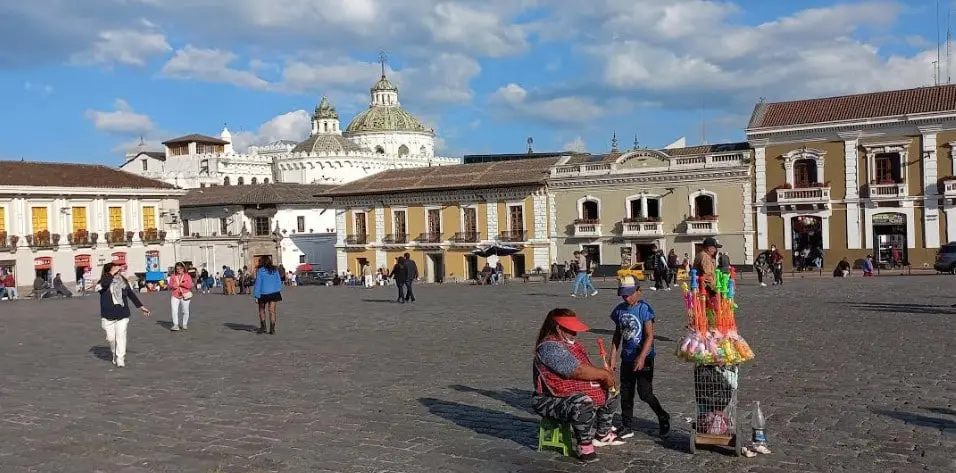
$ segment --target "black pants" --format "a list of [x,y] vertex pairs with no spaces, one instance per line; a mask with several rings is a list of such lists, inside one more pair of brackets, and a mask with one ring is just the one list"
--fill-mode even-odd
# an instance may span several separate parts
[[405,301],[415,301],[415,298],[412,287],[413,283],[413,280],[408,280],[404,282],[405,288]]
[[404,302],[405,300],[405,283],[406,282],[395,279],[395,283],[398,293],[398,299],[396,299],[400,302]]
[[623,427],[631,428],[633,416],[635,391],[640,400],[648,404],[660,420],[669,420],[670,416],[662,407],[653,392],[653,386],[654,358],[646,358],[644,370],[634,371],[634,362],[622,362],[620,375],[621,414]]
[[773,270],[774,282],[776,284],[783,284],[783,271],[781,262],[773,265],[772,270]]
[[664,289],[664,283],[665,275],[664,271],[658,270],[654,270],[654,274],[655,286],[653,286],[657,289]]
[[759,284],[763,284],[764,280],[764,272],[762,268],[756,268],[755,271],[757,275],[758,283]]

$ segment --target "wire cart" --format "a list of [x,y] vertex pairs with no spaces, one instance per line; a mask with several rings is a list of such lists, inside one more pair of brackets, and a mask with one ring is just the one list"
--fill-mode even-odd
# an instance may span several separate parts
[[737,366],[721,366],[697,364],[694,369],[695,411],[695,418],[691,426],[689,447],[691,454],[695,453],[698,445],[718,446],[733,449],[736,456],[741,456],[743,443],[737,414],[738,406],[738,389],[739,371]]

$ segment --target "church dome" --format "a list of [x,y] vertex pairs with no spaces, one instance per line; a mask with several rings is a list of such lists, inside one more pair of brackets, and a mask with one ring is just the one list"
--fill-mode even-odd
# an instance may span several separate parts
[[386,132],[393,131],[399,131],[429,133],[434,133],[414,116],[399,106],[373,106],[355,116],[346,129],[346,133]]
[[327,97],[323,96],[319,104],[315,107],[313,118],[316,119],[327,119],[338,120],[339,116],[335,108],[331,104]]
[[345,138],[341,135],[332,133],[333,134],[316,134],[297,144],[292,150],[293,154],[301,152],[315,154],[326,153],[328,154],[354,152],[369,152],[355,143]]

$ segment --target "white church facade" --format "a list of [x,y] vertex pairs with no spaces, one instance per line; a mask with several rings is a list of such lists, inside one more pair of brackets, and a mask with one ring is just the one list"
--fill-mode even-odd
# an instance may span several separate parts
[[371,87],[369,107],[355,116],[343,130],[336,108],[324,96],[313,112],[311,136],[301,142],[281,141],[251,148],[246,153],[237,153],[233,147],[231,133],[224,127],[219,137],[192,134],[165,141],[163,151],[157,152],[140,149],[128,154],[120,169],[188,189],[219,185],[243,185],[273,183],[287,183],[337,185],[354,181],[384,170],[455,164],[460,164],[460,159],[435,156],[435,132],[403,108],[399,102],[398,89],[385,75],[383,66],[382,77]]

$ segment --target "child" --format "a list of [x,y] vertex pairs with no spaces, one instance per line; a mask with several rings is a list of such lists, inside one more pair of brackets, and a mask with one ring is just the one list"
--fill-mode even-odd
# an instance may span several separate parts
[[612,361],[620,349],[621,369],[620,380],[622,429],[617,433],[620,438],[633,438],[632,424],[635,390],[640,399],[648,404],[658,417],[660,437],[665,436],[670,431],[669,415],[662,407],[653,393],[652,382],[653,378],[655,353],[653,342],[654,332],[654,311],[646,301],[641,300],[641,287],[633,276],[626,276],[619,279],[618,295],[623,298],[623,302],[616,306],[610,315],[616,326],[612,344]]

